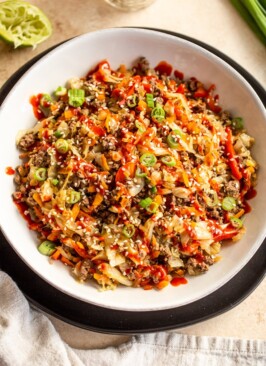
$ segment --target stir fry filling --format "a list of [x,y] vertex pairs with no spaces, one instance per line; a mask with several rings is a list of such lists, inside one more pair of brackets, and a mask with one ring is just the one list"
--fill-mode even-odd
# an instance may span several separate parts
[[17,189],[12,196],[20,212],[28,222],[29,229],[36,231],[40,240],[39,251],[54,260],[60,260],[72,269],[74,275],[81,281],[92,279],[104,289],[113,289],[119,284],[147,289],[162,289],[170,283],[176,285],[186,282],[185,275],[197,275],[207,271],[210,265],[219,260],[220,245],[225,239],[239,240],[244,233],[243,216],[251,209],[246,200],[255,195],[255,185],[257,164],[251,156],[250,149],[254,140],[245,132],[242,117],[233,117],[218,106],[218,96],[214,95],[215,85],[207,87],[195,78],[184,80],[182,73],[176,70],[172,77],[172,67],[163,61],[153,70],[145,58],[140,58],[131,70],[122,65],[115,72],[106,60],[101,62],[83,78],[72,78],[65,86],[59,86],[52,95],[38,94],[30,99],[37,122],[33,128],[19,134],[17,142],[22,162],[16,169],[15,180]]

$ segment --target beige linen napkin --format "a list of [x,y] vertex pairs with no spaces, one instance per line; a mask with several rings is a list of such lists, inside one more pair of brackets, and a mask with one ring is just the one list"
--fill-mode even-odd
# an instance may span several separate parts
[[47,317],[39,312],[31,309],[27,301],[16,285],[8,275],[0,271],[0,366],[136,366],[163,366],[171,366],[175,365],[182,366],[262,366],[266,366],[266,341],[258,340],[239,340],[231,338],[201,337],[171,334],[164,332],[133,337],[130,341],[118,347],[111,347],[101,350],[76,350],[64,343]]

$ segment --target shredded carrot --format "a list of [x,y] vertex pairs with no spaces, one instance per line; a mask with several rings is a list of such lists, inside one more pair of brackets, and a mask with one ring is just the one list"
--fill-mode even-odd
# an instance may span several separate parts
[[87,190],[89,193],[93,193],[96,192],[96,187],[94,185],[90,185],[87,189]]
[[42,201],[39,193],[38,192],[34,192],[33,195],[33,199],[40,205],[38,206],[43,206],[43,202]]
[[234,215],[235,218],[239,218],[245,214],[245,210],[243,209],[241,209],[238,213]]
[[104,170],[109,171],[110,169],[109,165],[108,164],[107,160],[104,154],[102,154],[101,157],[101,163]]
[[78,216],[80,210],[80,206],[79,203],[78,203],[74,204],[74,205],[72,209],[72,215],[74,222]]
[[52,254],[50,258],[55,259],[53,260],[58,260],[61,255],[61,254],[60,250],[56,250],[56,252]]
[[65,111],[64,114],[66,120],[71,119],[73,116],[73,112],[69,109]]
[[60,235],[61,231],[62,230],[52,230],[52,232],[48,235],[47,239],[51,241],[53,241],[57,240]]
[[92,204],[93,207],[95,208],[101,204],[103,200],[103,195],[99,193],[97,193]]
[[61,261],[65,264],[69,266],[74,267],[74,265],[70,260],[65,257],[62,256],[61,259]]

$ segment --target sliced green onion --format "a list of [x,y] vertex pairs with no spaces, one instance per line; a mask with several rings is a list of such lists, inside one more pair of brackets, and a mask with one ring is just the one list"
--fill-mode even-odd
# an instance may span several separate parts
[[233,226],[237,228],[241,228],[243,225],[243,224],[242,220],[238,219],[240,218],[232,217],[230,220]]
[[81,197],[80,192],[74,191],[76,190],[71,190],[69,194],[68,194],[66,199],[67,203],[72,204],[74,204],[80,201]]
[[241,130],[245,127],[244,126],[243,118],[239,117],[235,117],[237,118],[233,118],[232,121],[232,128],[236,130]]
[[69,146],[68,142],[64,139],[61,138],[59,139],[55,142],[55,147],[58,152],[62,154],[68,153],[67,152],[69,148]]
[[168,155],[169,156],[164,156],[161,160],[165,165],[170,166],[174,166],[176,165],[176,161],[175,160],[172,156]]
[[148,197],[140,201],[139,205],[143,208],[146,208],[151,205],[152,201],[153,202],[151,198]]
[[158,209],[159,205],[155,202],[152,202],[147,208],[146,206],[146,210],[150,213],[155,213]]
[[43,242],[38,246],[38,251],[42,254],[48,256],[52,255],[56,250],[56,244],[53,242],[47,240]]
[[146,132],[145,131],[146,129],[145,128],[143,124],[144,123],[142,123],[137,120],[135,121],[135,125],[138,129],[140,133]]
[[228,196],[224,198],[222,202],[222,207],[225,211],[229,211],[233,210],[236,206],[236,202],[234,198],[229,196]]
[[131,108],[135,107],[137,104],[137,96],[138,95],[134,94],[130,97],[131,98],[127,100],[127,106]]
[[179,140],[181,136],[179,135],[181,134],[179,130],[174,130],[170,132],[167,137],[167,143],[170,148],[177,149],[179,145]]
[[137,167],[135,176],[139,178],[146,177],[147,175],[147,173],[143,172],[139,167]]
[[52,179],[51,181],[54,186],[56,186],[59,182],[59,180],[57,179]]
[[157,122],[161,123],[165,118],[165,112],[163,108],[160,104],[157,103],[155,109],[154,107],[152,111],[151,110],[151,115],[155,120],[156,118]]
[[[239,0],[231,0],[231,2],[236,9],[242,17],[247,23],[254,32],[259,39],[266,45],[266,39],[265,34],[266,30],[265,23],[265,16],[263,16],[263,11],[264,9],[258,1],[257,4],[261,11],[261,15],[256,15],[261,17],[262,23],[257,20],[253,13],[249,10],[248,9],[247,2],[248,0],[243,1]],[[265,0],[260,0],[260,2],[264,1],[265,3]],[[254,2],[254,6],[256,6],[256,2]]]
[[153,94],[147,93],[146,94],[146,102],[148,106],[148,107],[153,108],[154,108],[154,98]]
[[52,100],[51,96],[49,94],[45,94],[41,97],[40,102],[40,106],[45,108],[49,107]]
[[156,164],[157,160],[156,156],[154,154],[148,153],[143,154],[140,158],[140,162],[144,165],[150,167],[154,166]]
[[63,133],[60,131],[58,130],[54,132],[54,136],[57,138],[59,138],[63,136]]
[[122,232],[125,237],[129,238],[133,237],[133,236],[135,233],[135,226],[132,224],[126,224],[123,228]]
[[264,7],[261,4],[260,5],[258,0],[246,0],[241,2],[243,3],[243,4],[249,12],[255,21],[257,25],[260,29],[264,36],[265,38],[266,36],[266,22],[265,11]]
[[85,91],[82,89],[70,89],[69,91],[68,89],[69,104],[74,107],[78,107],[82,106],[82,105],[85,101]]
[[45,168],[38,168],[34,173],[34,178],[38,181],[44,181],[46,179],[47,175],[47,169]]
[[67,89],[64,87],[61,86],[57,87],[57,88],[54,93],[56,96],[63,96],[67,94]]
[[151,187],[151,192],[152,194],[156,194],[157,192],[157,188],[154,186]]

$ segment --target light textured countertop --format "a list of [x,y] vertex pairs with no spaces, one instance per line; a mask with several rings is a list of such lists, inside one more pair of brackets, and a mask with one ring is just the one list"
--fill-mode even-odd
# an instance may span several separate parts
[[[51,20],[53,27],[53,34],[50,39],[40,45],[35,49],[27,48],[14,50],[0,41],[0,86],[22,65],[37,54],[58,43],[74,36],[100,29],[121,26],[140,26],[153,27],[175,31],[195,38],[217,48],[236,61],[254,76],[262,85],[266,88],[266,49],[257,39],[233,8],[228,0],[156,0],[154,4],[147,8],[137,12],[131,13],[121,12],[110,7],[101,0],[31,0],[30,2],[40,7]],[[193,326],[177,330],[182,333],[202,335],[232,336],[242,338],[266,339],[266,280],[264,280],[250,296],[238,306],[220,316]],[[100,348],[121,343],[127,340],[128,336],[105,335],[91,332],[74,327],[54,318],[49,317],[65,341],[70,345],[77,348]]]

